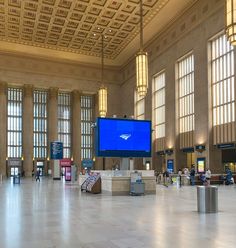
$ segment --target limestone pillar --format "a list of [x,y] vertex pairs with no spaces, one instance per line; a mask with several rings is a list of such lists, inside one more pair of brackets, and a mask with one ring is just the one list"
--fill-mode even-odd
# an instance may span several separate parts
[[7,138],[6,140],[7,134],[6,136],[7,128],[7,93],[7,84],[2,82],[0,82],[0,131],[0,155],[0,173],[4,176],[6,176],[6,165],[7,147]]
[[[107,168],[107,160],[106,158],[98,157],[95,156],[95,163],[94,167],[96,167],[93,169],[98,170],[106,170]],[[94,117],[95,117],[94,119],[95,121],[98,116],[99,118],[99,100],[98,95],[97,93],[94,97]],[[95,134],[94,136],[94,147],[95,145]],[[95,147],[94,148],[95,150]]]
[[72,135],[71,139],[72,145],[72,154],[73,160],[76,165],[78,165],[78,169],[80,172],[81,168],[81,107],[80,92],[76,90],[75,89],[72,93]]
[[[53,141],[58,140],[58,100],[57,102],[58,96],[58,88],[50,88],[49,90],[49,94],[48,113],[48,146],[49,144],[48,151],[48,156],[50,156],[50,143]],[[53,176],[53,164],[51,160],[49,164],[49,169],[51,169],[52,170],[52,174]]]
[[31,176],[31,174],[33,166],[33,86],[31,85],[24,85],[23,104],[23,152],[22,154],[24,159],[23,164],[23,170],[25,171],[25,175],[27,176]]

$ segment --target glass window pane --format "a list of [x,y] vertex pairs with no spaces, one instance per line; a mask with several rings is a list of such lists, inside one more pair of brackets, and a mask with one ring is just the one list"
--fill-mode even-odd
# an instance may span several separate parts
[[211,41],[211,75],[213,110],[213,125],[215,126],[234,121],[235,117],[234,108],[234,100],[235,102],[234,95],[234,53],[233,48],[227,40],[226,35],[222,35],[217,37]]
[[160,72],[154,77],[153,82],[153,124],[155,132],[155,137],[156,139],[160,138],[165,137],[165,72]]
[[69,141],[71,138],[71,94],[69,93],[64,93],[60,92],[58,96],[58,140],[60,140],[63,144],[63,154],[64,158],[71,158],[71,144]]
[[178,76],[177,80],[178,86],[179,118],[179,129],[180,133],[188,132],[194,130],[194,58],[193,54],[191,54],[178,61],[177,65],[178,67]]
[[33,99],[33,108],[34,112],[33,115],[34,122],[33,120],[34,125],[33,130],[34,135],[33,136],[34,140],[33,145],[34,143],[34,158],[46,159],[47,157],[47,114],[48,116],[47,109],[47,103],[48,95],[47,91],[43,90],[34,90]]
[[22,89],[18,88],[10,88],[9,86],[7,94],[7,156],[10,157],[21,158],[22,156],[22,97],[23,93]]
[[93,117],[93,111],[94,111],[93,107],[94,105],[93,101],[93,96],[89,95],[82,95],[81,98],[81,159],[93,159],[93,146],[94,148],[93,139],[93,134],[91,126],[94,120]]

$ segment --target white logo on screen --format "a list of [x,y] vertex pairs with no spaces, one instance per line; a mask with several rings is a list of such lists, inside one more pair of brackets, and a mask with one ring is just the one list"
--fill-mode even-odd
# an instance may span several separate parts
[[120,139],[121,138],[125,140],[128,140],[131,136],[131,134],[124,134],[120,135]]

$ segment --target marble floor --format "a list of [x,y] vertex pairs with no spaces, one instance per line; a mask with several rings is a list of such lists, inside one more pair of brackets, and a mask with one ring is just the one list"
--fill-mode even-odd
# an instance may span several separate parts
[[188,248],[201,247],[214,248],[227,248],[236,247],[236,186],[219,186],[219,214],[198,214],[196,200],[196,187],[186,186],[179,189],[172,186],[167,188],[157,184],[157,195],[133,196],[123,196],[93,195],[86,193],[81,193],[78,184],[66,184],[60,181],[53,181],[49,179],[45,179],[40,182],[36,182],[25,178],[20,185],[14,185],[8,180],[0,184],[0,248],[60,248],[64,247],[75,248],[149,248],[175,247]]

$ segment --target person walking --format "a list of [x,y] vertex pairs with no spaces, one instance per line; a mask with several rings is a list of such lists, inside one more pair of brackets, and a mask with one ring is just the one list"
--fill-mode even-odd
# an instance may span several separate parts
[[182,184],[181,181],[182,170],[180,168],[178,171],[179,183],[180,188]]
[[39,181],[40,183],[40,172],[39,168],[36,172],[36,182]]
[[190,172],[190,176],[191,184],[193,187],[195,184],[195,169],[193,164]]
[[206,181],[207,181],[207,185],[210,185],[211,173],[210,169],[208,167],[205,173]]
[[169,181],[169,171],[167,170],[165,170],[163,174],[164,186],[168,187]]

